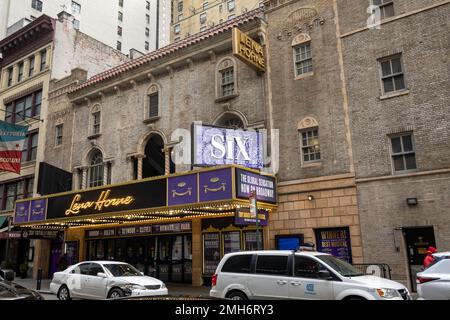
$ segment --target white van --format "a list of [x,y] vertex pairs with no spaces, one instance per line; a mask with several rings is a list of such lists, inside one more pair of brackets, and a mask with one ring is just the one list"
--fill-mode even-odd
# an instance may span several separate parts
[[233,253],[225,255],[219,264],[212,279],[212,288],[209,295],[218,298],[225,298],[237,300],[256,299],[307,299],[330,300],[412,300],[406,287],[399,283],[386,279],[374,276],[364,275],[351,265],[328,254],[318,252],[296,251],[251,251]]

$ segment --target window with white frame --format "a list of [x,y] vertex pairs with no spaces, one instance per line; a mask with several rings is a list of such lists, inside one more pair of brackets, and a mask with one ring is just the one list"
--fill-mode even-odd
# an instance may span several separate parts
[[371,0],[373,1],[373,5],[378,6],[380,10],[381,19],[385,19],[391,17],[395,15],[394,8],[394,1],[392,0]]
[[200,23],[203,24],[206,22],[207,16],[206,12],[201,14],[200,15]]
[[71,8],[73,13],[75,13],[79,14],[81,11],[81,5],[78,3],[74,1],[72,1]]
[[208,4],[209,6],[208,2],[204,2],[203,5],[203,10],[207,10],[208,8]]
[[234,69],[235,68],[231,67],[220,71],[221,77],[221,96],[225,97],[234,94],[235,90],[234,89]]
[[57,146],[62,145],[63,133],[63,124],[60,124],[55,127],[55,145]]
[[43,2],[39,0],[32,0],[32,5],[31,3],[32,8],[38,11],[42,12],[43,4]]
[[311,43],[309,42],[310,43],[299,44],[301,45],[294,46],[294,54],[295,72],[296,76],[299,76],[308,73],[312,72],[313,70],[312,58]]
[[104,166],[102,153],[98,150],[96,150],[92,155],[88,171],[89,180],[88,185],[90,187],[95,187],[102,186],[104,183]]
[[413,133],[406,133],[390,137],[391,147],[391,153],[394,172],[400,172],[409,170],[413,170],[417,169],[413,137]]
[[230,12],[234,10],[235,8],[235,0],[229,0],[227,3],[228,12],[229,10]]
[[405,80],[402,63],[402,54],[392,56],[388,57],[379,60],[380,66],[381,79],[383,88],[383,93],[386,94],[391,92],[400,91],[406,89]]
[[318,127],[314,128],[310,128],[300,131],[301,148],[302,156],[302,160],[305,164],[319,161],[321,160],[320,145],[319,140]]
[[179,23],[178,25],[175,25],[174,28],[174,32],[175,34],[179,34],[181,30]]

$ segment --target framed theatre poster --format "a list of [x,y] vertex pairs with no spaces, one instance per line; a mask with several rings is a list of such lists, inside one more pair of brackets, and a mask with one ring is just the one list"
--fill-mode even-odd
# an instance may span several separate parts
[[339,227],[335,228],[315,229],[317,248],[318,251],[330,254],[342,260],[352,263],[352,257],[350,236],[350,232],[348,227]]
[[220,251],[220,233],[215,232],[213,233],[207,233],[203,234],[203,273],[209,275],[214,274],[217,267],[219,263],[221,258]]

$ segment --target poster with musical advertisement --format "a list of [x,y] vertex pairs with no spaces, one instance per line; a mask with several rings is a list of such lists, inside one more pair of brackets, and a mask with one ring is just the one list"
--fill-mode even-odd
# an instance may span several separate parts
[[216,233],[207,233],[203,235],[204,270],[203,271],[204,274],[214,274],[217,267],[220,261],[220,234],[215,232]]
[[340,227],[336,228],[317,229],[315,232],[316,233],[317,247],[318,251],[330,254],[349,263],[352,263],[352,257],[350,236],[350,232],[348,227]]

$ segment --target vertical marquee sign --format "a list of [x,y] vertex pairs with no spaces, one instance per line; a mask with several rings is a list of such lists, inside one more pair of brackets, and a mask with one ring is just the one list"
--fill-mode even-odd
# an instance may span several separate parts
[[263,49],[261,45],[249,37],[244,33],[237,28],[233,28],[233,54],[242,61],[258,71],[265,72],[265,58]]

